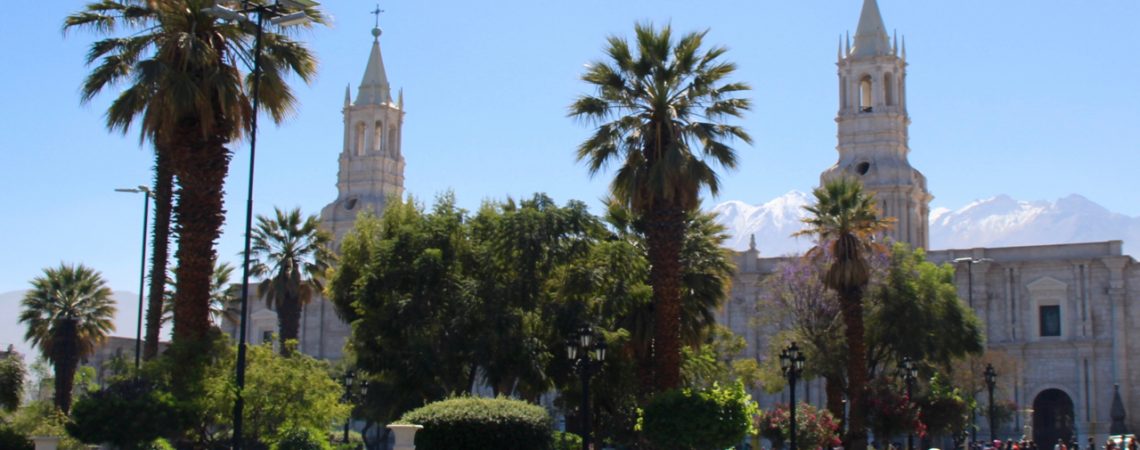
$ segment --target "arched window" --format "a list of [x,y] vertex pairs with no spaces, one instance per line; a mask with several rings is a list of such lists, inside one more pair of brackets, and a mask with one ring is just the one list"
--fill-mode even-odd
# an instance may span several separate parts
[[383,135],[383,124],[378,121],[374,123],[373,138],[373,152],[378,152],[382,151]]
[[871,112],[872,110],[873,100],[872,81],[870,76],[864,76],[860,83],[860,112]]
[[394,124],[390,126],[388,136],[388,152],[393,156],[397,156],[399,151],[398,146],[397,136],[398,130]]
[[888,106],[893,106],[895,103],[895,85],[892,74],[888,72],[884,76],[884,84],[885,104]]
[[358,123],[355,128],[354,145],[355,154],[359,156],[364,154],[365,148],[365,123]]

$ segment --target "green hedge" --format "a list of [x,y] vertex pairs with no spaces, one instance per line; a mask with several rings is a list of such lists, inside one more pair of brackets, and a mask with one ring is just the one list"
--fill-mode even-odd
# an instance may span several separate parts
[[461,397],[432,403],[403,415],[399,422],[422,425],[423,429],[416,434],[415,445],[418,450],[491,449],[506,450],[548,450],[552,449],[551,419],[543,408],[519,400]]
[[554,443],[554,450],[582,450],[583,441],[581,436],[569,432],[555,431],[553,435]]
[[641,426],[645,436],[657,448],[664,450],[712,450],[728,448],[740,442],[752,429],[752,417],[758,410],[756,405],[740,383],[733,387],[721,388],[716,386],[707,390],[696,390],[687,389],[666,391],[652,398],[644,411]]

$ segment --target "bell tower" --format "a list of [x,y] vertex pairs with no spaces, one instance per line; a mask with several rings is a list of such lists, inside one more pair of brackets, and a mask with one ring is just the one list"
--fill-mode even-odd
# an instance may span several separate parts
[[354,102],[350,92],[350,87],[346,87],[343,111],[344,132],[342,151],[340,155],[337,185],[338,198],[322,209],[321,218],[323,226],[333,234],[338,245],[346,232],[351,229],[358,213],[369,210],[378,215],[382,213],[390,198],[398,198],[403,195],[405,161],[402,155],[401,134],[404,115],[404,98],[401,90],[396,99],[392,98],[379,43],[382,32],[378,25],[372,31],[374,38],[364,75]]
[[841,39],[837,63],[839,83],[839,109],[836,120],[838,127],[838,162],[821,173],[821,182],[845,176],[859,179],[868,192],[873,193],[883,216],[896,218],[895,228],[886,234],[895,241],[906,242],[914,248],[929,248],[929,204],[933,197],[927,191],[925,176],[909,164],[908,127],[910,120],[906,106],[906,59],[905,38],[900,48],[896,36],[893,43],[886,32],[876,0],[864,0],[853,46],[850,39]]

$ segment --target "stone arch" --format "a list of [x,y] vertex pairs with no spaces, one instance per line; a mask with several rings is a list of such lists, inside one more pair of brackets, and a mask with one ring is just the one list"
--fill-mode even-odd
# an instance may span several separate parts
[[840,83],[840,97],[841,101],[840,105],[841,109],[847,109],[849,104],[848,95],[848,78],[842,75]]
[[893,74],[888,72],[883,75],[883,81],[884,101],[887,106],[893,106],[895,103],[895,94],[894,90],[895,86]]
[[1033,399],[1033,408],[1032,431],[1034,441],[1038,443],[1041,448],[1048,448],[1055,444],[1058,439],[1062,439],[1067,443],[1073,439],[1075,431],[1075,412],[1074,403],[1071,396],[1061,388],[1051,387],[1041,390]]
[[358,156],[363,155],[365,151],[365,124],[362,122],[358,122],[355,127],[354,140],[354,153]]
[[394,156],[398,156],[399,152],[398,141],[398,131],[395,124],[391,124],[389,128],[388,137],[388,151],[390,155]]
[[873,87],[872,79],[870,75],[865,75],[860,79],[859,86],[859,102],[860,112],[871,112],[874,104]]
[[383,148],[383,129],[384,127],[382,121],[376,121],[373,126],[373,145],[372,152],[381,152]]

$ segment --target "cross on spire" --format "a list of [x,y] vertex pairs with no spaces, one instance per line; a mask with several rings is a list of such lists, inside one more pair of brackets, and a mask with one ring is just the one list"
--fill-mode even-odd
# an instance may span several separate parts
[[384,10],[380,9],[379,4],[377,4],[376,9],[370,12],[371,15],[372,13],[375,17],[375,28],[379,28],[379,15],[384,12],[386,12]]

